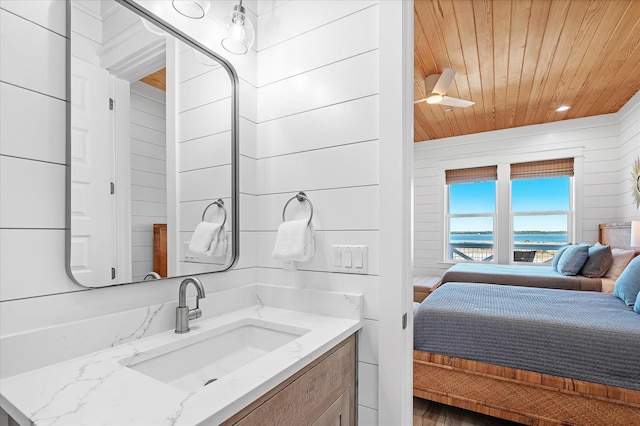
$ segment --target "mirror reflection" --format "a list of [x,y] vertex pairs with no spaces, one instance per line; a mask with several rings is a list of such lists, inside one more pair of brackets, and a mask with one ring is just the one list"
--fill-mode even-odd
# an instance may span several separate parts
[[71,52],[69,78],[71,106],[69,139],[70,171],[69,186],[70,206],[69,269],[75,280],[83,286],[95,287],[224,270],[234,263],[231,232],[233,222],[234,130],[234,87],[227,70],[214,58],[199,52],[112,0],[93,2],[71,1]]

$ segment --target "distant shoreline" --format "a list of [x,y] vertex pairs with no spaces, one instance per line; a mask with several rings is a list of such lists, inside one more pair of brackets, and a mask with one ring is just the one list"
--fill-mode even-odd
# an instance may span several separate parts
[[[514,234],[517,235],[525,235],[523,234],[532,235],[546,235],[550,234],[557,235],[567,235],[567,231],[515,231]],[[451,231],[450,234],[461,235],[492,235],[494,231]]]

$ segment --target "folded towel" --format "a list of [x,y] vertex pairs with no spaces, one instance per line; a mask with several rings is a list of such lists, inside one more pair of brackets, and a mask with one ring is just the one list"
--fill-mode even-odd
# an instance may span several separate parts
[[[217,235],[217,241],[214,239],[211,246],[212,253],[211,256],[218,257],[226,256],[227,252],[228,241],[227,236],[226,227],[223,225],[220,229]],[[215,243],[215,248],[214,246]]]
[[314,242],[313,227],[311,224],[307,225],[308,219],[283,222],[278,228],[275,245],[272,254],[272,258],[277,259],[299,261],[303,262],[309,260],[314,254]]
[[199,222],[190,240],[188,248],[193,254],[210,256],[216,247],[219,237],[220,231],[222,227],[220,223]]

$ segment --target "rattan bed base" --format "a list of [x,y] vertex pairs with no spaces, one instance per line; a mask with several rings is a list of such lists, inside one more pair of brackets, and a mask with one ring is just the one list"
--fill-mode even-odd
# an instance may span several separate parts
[[529,425],[608,425],[640,425],[640,391],[621,388],[538,373],[414,350],[414,396]]

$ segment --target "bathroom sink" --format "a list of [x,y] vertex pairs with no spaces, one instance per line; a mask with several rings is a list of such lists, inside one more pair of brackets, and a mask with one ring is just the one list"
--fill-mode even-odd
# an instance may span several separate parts
[[189,392],[197,391],[226,375],[275,350],[291,342],[307,332],[308,330],[277,323],[271,323],[250,319],[235,322],[196,334],[182,338],[177,342],[173,342],[121,360],[118,362],[136,371],[168,384]]

